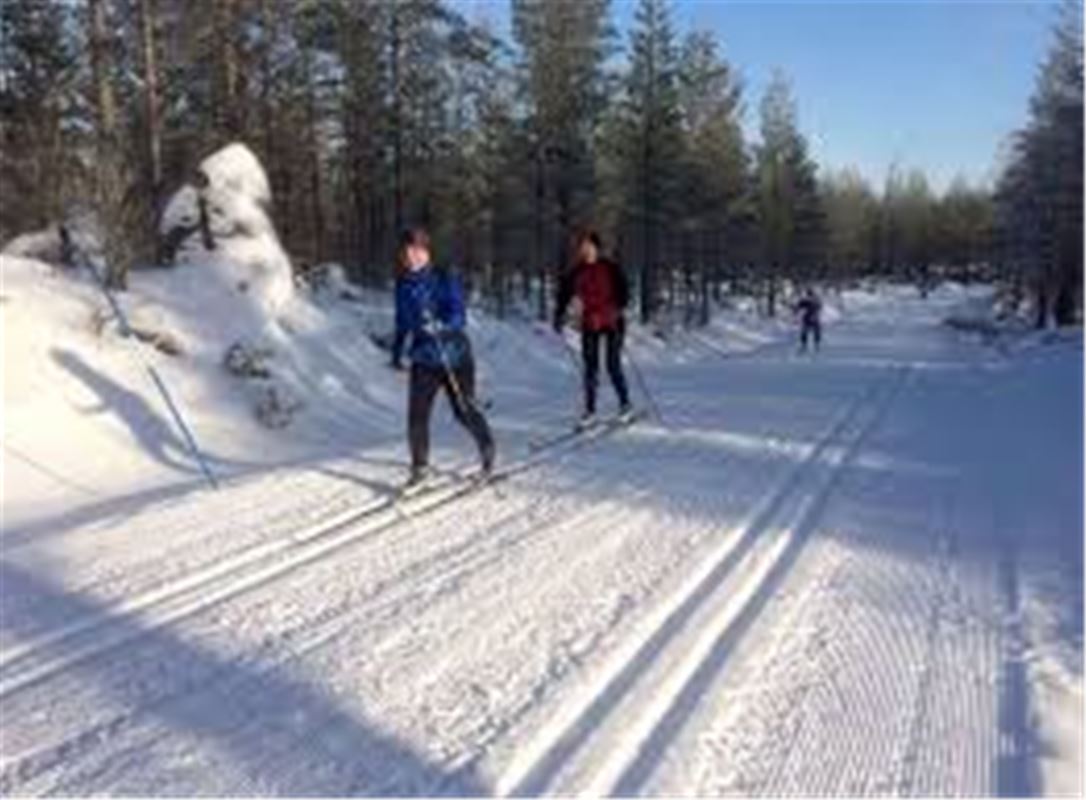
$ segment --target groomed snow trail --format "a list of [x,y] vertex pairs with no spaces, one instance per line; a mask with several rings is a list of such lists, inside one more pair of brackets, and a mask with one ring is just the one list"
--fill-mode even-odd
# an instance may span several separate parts
[[[6,532],[2,568],[0,792],[9,793],[240,794],[1032,794],[1048,790],[1039,761],[1049,733],[1036,721],[1036,669],[1081,647],[1081,618],[1058,609],[1081,607],[1081,349],[1068,345],[1011,359],[939,328],[948,306],[899,293],[847,315],[815,358],[773,348],[744,359],[705,358],[646,370],[666,417],[582,446],[557,448],[508,480],[427,511],[361,513],[398,474],[385,453],[241,482],[224,499],[190,498],[147,508],[133,518],[74,527],[55,537]],[[506,459],[513,462],[540,429],[498,417]],[[498,408],[543,398],[551,386],[497,388]],[[236,546],[202,558],[201,525],[236,539]],[[1042,643],[1034,620],[1047,608],[1063,638]],[[1081,704],[1081,663],[1070,669]],[[88,558],[99,542],[106,565]]]

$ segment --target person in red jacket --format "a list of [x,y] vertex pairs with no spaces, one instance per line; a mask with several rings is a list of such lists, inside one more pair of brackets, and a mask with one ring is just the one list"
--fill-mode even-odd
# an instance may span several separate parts
[[622,366],[622,352],[625,328],[624,312],[629,300],[628,282],[620,264],[601,256],[601,239],[594,230],[583,230],[575,237],[575,263],[563,275],[560,281],[553,324],[555,332],[561,334],[567,309],[574,296],[579,299],[581,307],[581,333],[584,391],[584,409],[581,426],[593,424],[595,418],[599,368],[599,352],[601,341],[605,344],[607,369],[619,401],[621,418],[629,417],[631,411],[628,388]]

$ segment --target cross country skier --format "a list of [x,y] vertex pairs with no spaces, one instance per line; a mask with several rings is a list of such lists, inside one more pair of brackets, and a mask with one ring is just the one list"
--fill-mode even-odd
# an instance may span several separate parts
[[594,230],[582,230],[575,238],[575,263],[560,279],[553,328],[561,336],[567,307],[575,295],[581,303],[581,342],[583,366],[584,408],[579,425],[586,428],[595,421],[599,366],[599,351],[601,339],[605,345],[607,369],[619,401],[621,419],[627,419],[632,415],[627,384],[622,366],[622,352],[625,328],[624,312],[629,300],[628,282],[622,268],[615,262],[601,256],[601,239]]
[[495,455],[495,444],[488,424],[475,398],[475,368],[469,340],[465,332],[466,314],[461,282],[448,271],[431,265],[430,239],[422,228],[412,228],[401,236],[395,292],[396,306],[396,330],[392,353],[392,368],[402,369],[402,355],[406,341],[410,337],[409,357],[411,362],[408,397],[408,436],[411,455],[411,471],[407,487],[415,487],[424,481],[428,472],[430,418],[434,399],[439,389],[444,389],[457,420],[473,437],[478,447],[484,476],[492,471]]
[[807,352],[809,340],[813,340],[813,345],[816,352],[820,349],[821,339],[821,302],[813,289],[808,288],[794,308],[800,319],[800,352]]

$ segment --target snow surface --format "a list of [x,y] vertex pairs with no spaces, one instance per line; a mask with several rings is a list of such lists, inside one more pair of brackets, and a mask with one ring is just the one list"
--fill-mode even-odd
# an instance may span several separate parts
[[[1022,336],[999,348],[941,323],[984,300],[986,292],[947,286],[924,300],[902,286],[832,297],[825,349],[815,357],[797,355],[787,322],[767,323],[740,309],[719,315],[706,331],[631,329],[631,352],[664,415],[609,438],[544,454],[533,468],[446,507],[391,509],[386,499],[404,473],[403,382],[369,338],[391,324],[389,297],[373,292],[352,301],[295,292],[233,292],[207,253],[170,271],[138,272],[122,300],[137,326],[170,332],[184,352],[174,357],[121,338],[92,282],[23,257],[0,256],[4,346],[3,531],[0,541],[0,790],[5,794],[847,794],[1074,794],[1082,792],[1082,336]],[[504,465],[527,457],[529,440],[566,427],[576,408],[577,376],[568,349],[542,326],[472,314],[471,331]],[[272,381],[304,404],[289,428],[268,432],[252,418],[253,385],[230,376],[220,364],[225,347],[240,338],[271,350]],[[144,370],[159,369],[225,485],[207,491]],[[435,415],[435,463],[445,469],[473,463],[473,448],[443,407]],[[238,238],[267,264],[274,230]],[[259,210],[259,189],[221,186]],[[216,262],[252,274],[235,250]]]

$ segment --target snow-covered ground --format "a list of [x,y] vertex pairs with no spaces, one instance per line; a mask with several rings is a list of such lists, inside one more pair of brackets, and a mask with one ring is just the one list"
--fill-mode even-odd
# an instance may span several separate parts
[[[472,335],[505,466],[532,459],[530,468],[447,506],[392,508],[387,499],[404,472],[403,383],[367,334],[388,330],[387,297],[343,301],[277,288],[274,300],[226,292],[194,264],[136,275],[124,301],[136,324],[171,335],[184,352],[174,357],[120,338],[93,284],[26,258],[0,257],[4,346],[3,533],[0,542],[0,789],[6,794],[571,794],[1073,794],[1082,792],[1082,337],[1025,337],[998,348],[941,324],[983,294],[949,286],[925,300],[894,286],[834,299],[825,350],[815,358],[796,355],[785,327],[732,311],[707,330],[661,338],[635,328],[631,350],[664,415],[598,441],[530,455],[529,441],[565,426],[575,410],[577,377],[566,351],[544,326],[473,315]],[[208,491],[144,369],[152,363],[172,388],[223,487]],[[269,350],[270,379],[245,382],[222,369],[223,349],[239,338]],[[472,462],[472,447],[444,408],[436,413],[435,462],[448,468]],[[263,429],[251,411],[270,384],[301,404],[287,428]]]

